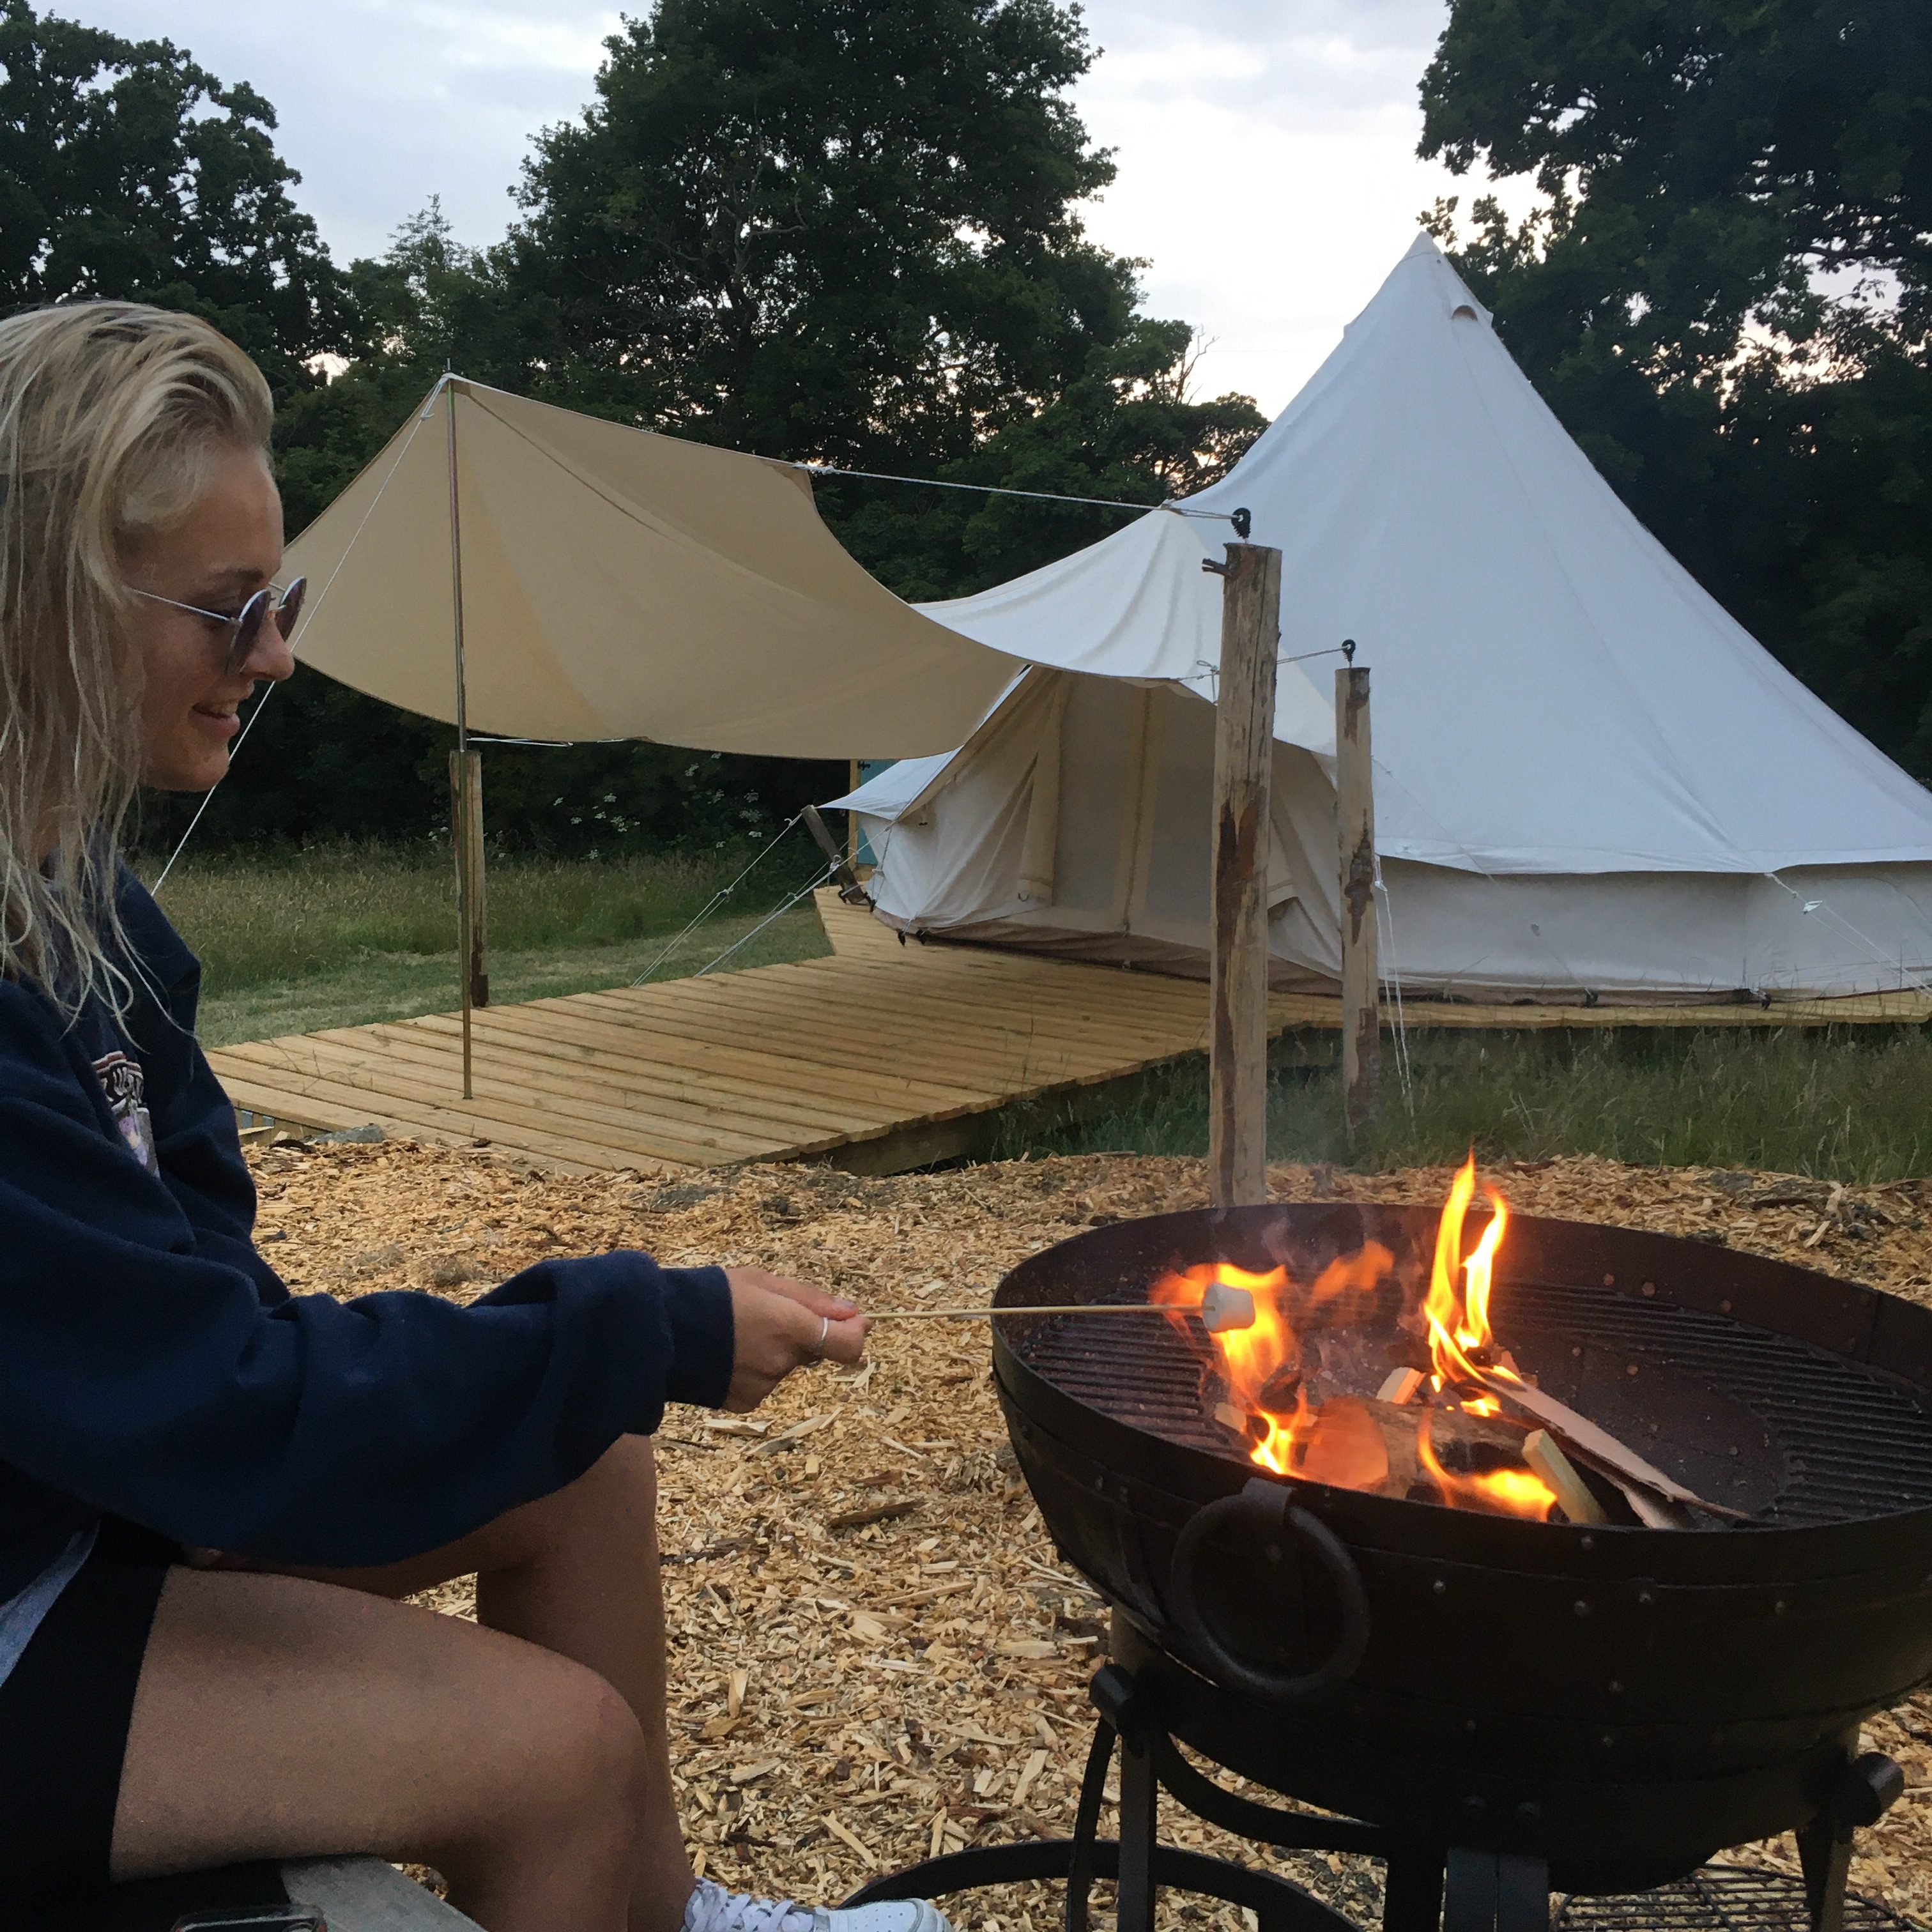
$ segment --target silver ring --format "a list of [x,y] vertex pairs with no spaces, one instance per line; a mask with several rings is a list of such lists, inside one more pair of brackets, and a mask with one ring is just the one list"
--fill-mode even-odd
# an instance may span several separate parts
[[821,1333],[812,1352],[816,1358],[824,1359],[825,1345],[829,1334],[830,1318],[821,1316]]

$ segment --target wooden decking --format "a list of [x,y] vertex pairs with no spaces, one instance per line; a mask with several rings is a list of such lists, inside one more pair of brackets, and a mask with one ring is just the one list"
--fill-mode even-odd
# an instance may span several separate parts
[[[1204,983],[982,949],[909,945],[826,892],[819,903],[834,954],[816,961],[490,1008],[475,1015],[473,1100],[460,1098],[460,1022],[454,1014],[292,1036],[218,1050],[209,1058],[237,1107],[283,1124],[328,1131],[373,1125],[390,1134],[460,1145],[482,1141],[544,1166],[575,1172],[713,1166],[755,1160],[823,1160],[860,1172],[893,1172],[986,1148],[1001,1110],[1022,1100],[1076,1110],[1107,1084],[1205,1048],[1208,1000]],[[1410,1004],[1411,1032],[1445,1028],[1924,1022],[1932,1003],[1917,995],[1816,1003],[1816,1007],[1564,1008]],[[1270,999],[1270,1028],[1327,1050],[1340,1025],[1339,1000],[1279,994]]]

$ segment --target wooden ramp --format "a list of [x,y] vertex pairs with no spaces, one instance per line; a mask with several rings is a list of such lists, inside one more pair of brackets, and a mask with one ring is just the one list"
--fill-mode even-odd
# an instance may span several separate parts
[[[1076,1111],[1109,1084],[1206,1048],[1208,994],[1205,983],[983,949],[908,944],[827,891],[819,899],[833,956],[814,961],[490,1008],[475,1014],[473,1100],[460,1098],[460,1023],[454,1014],[286,1036],[213,1051],[208,1058],[237,1107],[281,1124],[328,1131],[368,1126],[446,1144],[489,1144],[544,1166],[579,1173],[808,1159],[865,1172],[894,1172],[987,1148],[1000,1111],[1022,1100]],[[1409,1029],[1923,1022],[1932,1006],[1924,997],[1886,997],[1791,1007],[1558,1008],[1410,1004]],[[1279,993],[1270,1000],[1270,1031],[1300,1036],[1325,1058],[1340,1030],[1338,1000]]]

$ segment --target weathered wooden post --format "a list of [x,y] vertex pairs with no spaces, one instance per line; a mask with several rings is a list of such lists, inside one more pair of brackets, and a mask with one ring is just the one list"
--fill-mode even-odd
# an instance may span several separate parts
[[1227,544],[1226,564],[1204,566],[1223,577],[1222,640],[1217,692],[1213,848],[1210,1149],[1210,1197],[1215,1205],[1252,1204],[1266,1202],[1268,947],[1266,897],[1271,768],[1280,622],[1281,552],[1243,542]]
[[1370,670],[1352,664],[1335,673],[1336,776],[1342,909],[1342,1062],[1345,1120],[1350,1142],[1374,1108],[1379,1084],[1379,973],[1370,710]]

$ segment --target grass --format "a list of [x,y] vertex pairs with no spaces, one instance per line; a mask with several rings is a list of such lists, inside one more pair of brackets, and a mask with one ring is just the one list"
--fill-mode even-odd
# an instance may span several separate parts
[[[170,876],[160,897],[165,910],[203,962],[201,1039],[206,1046],[452,1010],[458,1003],[454,872],[446,855],[376,847],[337,848],[278,857],[226,856],[185,863]],[[492,858],[488,884],[492,1000],[523,1000],[630,984],[745,862],[744,854],[715,857],[568,862]],[[662,961],[655,977],[684,977],[748,934],[805,876],[776,854],[721,909]],[[808,902],[766,927],[728,962],[731,968],[818,956],[828,950]]]
[[[1419,1040],[1412,1093],[1405,1098],[1385,1048],[1384,1102],[1352,1153],[1342,1128],[1338,1077],[1331,1070],[1282,1071],[1270,1084],[1270,1143],[1275,1159],[1335,1162],[1371,1170],[1458,1160],[1472,1144],[1484,1158],[1541,1159],[1588,1152],[1636,1163],[1762,1168],[1863,1183],[1921,1175],[1932,1168],[1932,1034],[1912,1029],[1864,1028],[1830,1033],[1739,1031],[1448,1035]],[[211,1046],[451,1010],[457,1003],[453,878],[446,854],[372,847],[191,861],[170,878],[162,903],[204,962],[202,1039]],[[488,881],[492,998],[505,1002],[630,984],[745,861],[736,853],[713,857],[569,862],[493,858]],[[1006,1117],[1001,1154],[1111,1150],[1204,1154],[1208,1142],[1205,1070],[1199,1063],[1151,1074],[1082,1125],[1054,1127],[1048,1106]],[[805,874],[798,854],[776,855],[658,968],[658,978],[685,976],[746,935]],[[822,956],[828,949],[808,902],[758,932],[728,963],[730,968]]]
[[[1472,1145],[1482,1159],[1543,1159],[1589,1153],[1636,1164],[1756,1168],[1864,1184],[1923,1175],[1932,1165],[1932,1036],[1919,1029],[1863,1028],[1822,1032],[1633,1032],[1628,1034],[1499,1034],[1438,1037],[1420,1048],[1411,1094],[1405,1098],[1385,1045],[1382,1106],[1352,1153],[1344,1131],[1338,1073],[1330,1069],[1282,1070],[1270,1081],[1269,1137],[1271,1159],[1332,1162],[1370,1171],[1459,1161]],[[1009,1137],[1002,1154],[1112,1150],[1204,1155],[1208,1139],[1205,1069],[1198,1063],[1151,1073],[1119,1104],[1074,1126]]]

